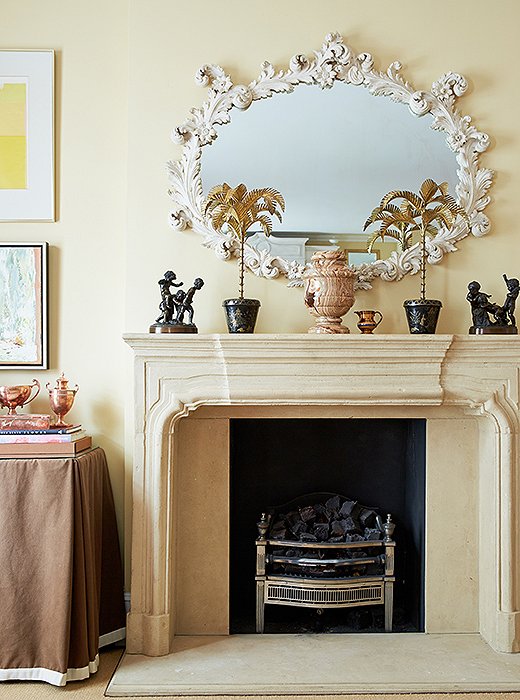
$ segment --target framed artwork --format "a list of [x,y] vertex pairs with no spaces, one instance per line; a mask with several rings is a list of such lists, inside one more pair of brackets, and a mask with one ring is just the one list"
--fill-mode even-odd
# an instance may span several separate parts
[[0,369],[24,368],[29,369],[46,369],[48,365],[47,282],[47,243],[0,243]]
[[0,51],[0,221],[55,221],[54,170],[54,54],[53,50],[25,51]]

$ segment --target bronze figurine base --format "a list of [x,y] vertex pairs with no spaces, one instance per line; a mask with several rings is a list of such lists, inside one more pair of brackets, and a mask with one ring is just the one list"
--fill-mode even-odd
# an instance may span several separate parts
[[510,335],[514,335],[518,334],[518,330],[516,326],[489,326],[481,327],[471,326],[469,329],[469,334],[483,335],[485,334]]
[[198,330],[195,324],[167,324],[155,323],[150,326],[149,331],[151,333],[157,334],[164,333],[198,333]]

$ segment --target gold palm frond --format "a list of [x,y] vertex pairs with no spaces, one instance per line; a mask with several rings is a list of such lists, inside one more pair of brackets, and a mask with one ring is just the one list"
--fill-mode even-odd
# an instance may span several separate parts
[[[419,194],[405,190],[394,190],[385,195],[382,199],[379,206],[374,208],[364,225],[364,230],[375,221],[381,221],[379,230],[372,235],[368,244],[369,253],[379,237],[383,242],[386,235],[399,241],[403,251],[411,244],[413,234],[419,231],[421,244],[421,299],[425,298],[426,289],[425,282],[426,242],[427,234],[435,236],[442,227],[451,228],[459,217],[463,218],[469,226],[469,218],[467,213],[448,192],[448,182],[437,184],[431,179],[427,179],[420,185]],[[394,203],[399,201],[399,207]]]
[[256,223],[260,224],[264,232],[269,235],[272,229],[272,224],[266,225],[266,215],[275,215],[281,222],[282,213],[285,209],[285,202],[282,195],[273,188],[257,188],[248,192],[245,184],[240,184],[233,188],[225,183],[216,186],[209,192],[204,209],[204,213],[211,216],[214,227],[218,230],[222,230],[223,225],[227,224],[240,239],[244,238],[249,228]]
[[273,188],[259,188],[248,191],[244,184],[240,184],[233,188],[226,183],[212,187],[207,197],[204,208],[204,214],[210,217],[214,228],[221,232],[226,225],[240,243],[240,297],[243,298],[244,256],[244,246],[248,231],[255,224],[259,224],[263,233],[268,236],[272,233],[272,216],[276,216],[281,222],[282,213],[285,209],[285,202],[282,194]]
[[401,190],[395,190],[390,192],[382,198],[380,205],[381,208],[386,208],[391,201],[398,199],[402,199],[407,201],[415,210],[419,210],[422,206],[423,202],[421,197],[415,193],[409,191]]
[[272,221],[268,215],[264,214],[259,214],[256,219],[256,220],[260,225],[265,236],[269,236],[272,231]]
[[448,183],[444,182],[439,185],[431,179],[426,179],[422,184],[420,188],[420,195],[422,199],[425,206],[434,199],[438,191],[440,192],[441,196],[447,195],[447,184]]
[[[454,224],[458,216],[463,217],[469,224],[469,219],[466,212],[448,192],[448,182],[438,184],[427,178],[422,184],[418,193],[402,190],[393,190],[383,197],[379,206],[375,207],[365,223],[364,230],[377,220],[382,222],[378,232],[371,237],[370,242],[372,247],[379,236],[382,241],[392,225],[402,232],[401,246],[404,250],[410,242],[410,234],[418,232],[422,235],[429,234],[435,236],[441,226],[448,228]],[[400,200],[399,207],[393,202]]]
[[389,236],[399,243],[401,250],[406,250],[410,245],[413,233],[418,230],[417,224],[409,209],[402,206],[398,207],[389,203],[386,208],[376,207],[365,224],[365,229],[372,223],[376,221],[382,222],[378,231],[373,234],[369,240],[367,248],[368,252],[372,252],[373,246],[379,237],[384,243],[385,236]]
[[283,212],[285,208],[285,202],[282,195],[278,191],[273,188],[263,188],[259,189],[253,189],[243,197],[243,204],[246,209],[248,209],[253,206],[258,206],[262,210],[266,211],[272,215],[276,215],[281,222],[281,212]]
[[405,236],[403,235],[405,232],[399,229],[395,231],[389,228],[382,234],[380,230],[376,232],[369,238],[367,248],[367,252],[371,253],[374,245],[380,237],[384,241],[384,236],[390,237],[395,240],[400,244],[403,245],[405,240]]
[[368,226],[376,221],[383,220],[387,217],[398,213],[400,207],[390,204],[385,207],[379,206],[374,208],[364,225],[365,230]]

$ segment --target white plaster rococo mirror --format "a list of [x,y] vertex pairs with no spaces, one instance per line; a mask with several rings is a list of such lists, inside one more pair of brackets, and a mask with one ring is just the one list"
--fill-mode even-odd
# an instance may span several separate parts
[[[300,161],[297,169],[304,178],[312,171],[319,174],[342,171],[331,159],[337,151],[325,143],[326,123],[315,121],[312,102],[330,88],[349,90],[344,132],[348,132],[349,124],[371,122],[373,113],[384,107],[378,117],[385,126],[386,143],[393,143],[397,136],[386,128],[393,123],[404,135],[402,143],[408,145],[407,155],[399,163],[410,165],[414,152],[418,157],[404,181],[395,179],[387,164],[386,180],[370,176],[385,169],[379,158],[383,144],[376,141],[380,129],[376,121],[371,135],[352,135],[348,155],[337,153],[340,164],[351,158],[357,140],[370,140],[363,162],[350,163],[353,180],[344,183],[344,191],[353,193],[350,209],[367,194],[368,198],[358,229],[386,192],[397,187],[416,190],[426,176],[448,181],[453,195],[468,214],[470,226],[460,219],[452,229],[444,229],[427,241],[428,263],[438,263],[466,235],[482,236],[489,231],[489,221],[483,211],[489,202],[488,191],[492,181],[492,171],[479,167],[479,155],[489,146],[489,137],[472,126],[470,117],[462,115],[455,109],[455,100],[467,90],[466,80],[456,73],[446,73],[433,84],[430,92],[417,90],[401,77],[399,61],[392,63],[385,74],[374,70],[372,56],[367,53],[355,54],[337,34],[330,34],[312,59],[300,54],[293,57],[287,70],[278,71],[268,62],[263,63],[260,77],[248,85],[234,85],[220,66],[204,65],[195,77],[199,85],[209,87],[208,98],[200,108],[193,108],[187,121],[173,131],[172,139],[183,146],[182,158],[168,164],[170,183],[169,193],[175,203],[170,215],[170,224],[179,231],[189,227],[203,236],[203,244],[214,250],[219,259],[227,259],[237,253],[237,245],[231,236],[215,231],[203,212],[204,197],[213,185],[226,181],[233,186],[243,180],[248,187],[279,186],[274,177],[281,165],[271,163],[273,175],[266,181],[270,171],[264,172],[262,182],[250,182],[254,174],[237,173],[239,161],[228,149],[235,148],[254,173],[260,160],[250,151],[258,139],[252,137],[259,124],[274,123],[283,114],[290,131],[302,131],[302,127],[290,129],[309,115],[308,135],[299,151],[313,160],[306,166]],[[420,266],[420,247],[418,243],[405,250],[393,250],[386,258],[357,266],[357,288],[370,288],[372,279],[379,277],[387,281],[399,280],[404,274],[417,272]],[[290,285],[300,285],[306,262],[272,253],[273,246],[256,238],[255,245],[246,245],[246,264],[255,274],[271,278],[286,274]],[[312,233],[295,217],[287,235],[312,237]],[[337,222],[326,222],[319,230],[334,243],[338,235]],[[240,118],[255,105],[255,119],[250,119],[239,134]],[[324,107],[332,114],[330,105],[341,122],[343,106],[337,100]],[[289,170],[280,189],[285,197],[290,181],[298,179]],[[218,135],[225,146],[210,159],[212,143],[216,151]],[[317,165],[314,159],[319,150],[325,152],[326,163]],[[281,144],[271,149],[280,153],[284,163],[289,160]],[[373,193],[365,193],[366,183],[378,180]],[[414,117],[424,117],[424,127],[416,128]],[[304,204],[301,199],[292,209],[302,214]],[[356,111],[358,105],[365,104],[365,115],[361,118]],[[244,133],[252,146],[244,154]],[[293,94],[293,114],[289,109],[288,94]],[[398,146],[389,162],[395,161],[402,148]],[[321,210],[337,210],[340,204],[334,203]],[[265,102],[275,106],[267,117]],[[332,126],[327,132],[333,134],[339,132],[339,126]],[[353,98],[360,86],[368,91]],[[376,155],[372,165],[366,159],[370,153]],[[318,142],[319,149],[312,152],[311,142]],[[372,96],[387,98],[372,104]],[[351,231],[354,224],[347,222],[344,230]],[[234,120],[221,135],[218,127],[230,124]],[[354,176],[364,170],[367,174],[365,178]],[[277,129],[271,125],[268,139]],[[258,147],[265,155],[265,144]],[[327,190],[340,189],[326,185]],[[270,164],[269,153],[264,163]],[[420,174],[421,163],[426,169]],[[405,180],[414,177],[415,183]]]

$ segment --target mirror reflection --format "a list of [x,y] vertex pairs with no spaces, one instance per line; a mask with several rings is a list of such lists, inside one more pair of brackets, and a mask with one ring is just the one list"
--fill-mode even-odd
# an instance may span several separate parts
[[201,174],[205,196],[216,183],[227,182],[233,186],[243,181],[249,189],[268,186],[279,190],[285,198],[286,208],[282,224],[277,224],[269,240],[258,232],[248,240],[250,244],[290,261],[306,262],[316,250],[338,246],[347,250],[350,263],[356,265],[387,258],[394,249],[400,251],[398,244],[389,238],[377,242],[369,254],[366,247],[375,227],[364,233],[363,226],[371,211],[388,191],[398,189],[417,191],[427,177],[439,182],[447,181],[452,195],[458,181],[455,154],[447,147],[443,133],[431,129],[431,114],[418,118],[410,113],[407,106],[385,97],[374,97],[367,89],[336,81],[331,89],[323,90],[315,85],[299,85],[292,94],[277,94],[268,99],[255,101],[250,109],[233,111],[230,124],[217,128],[218,139],[202,153]]

